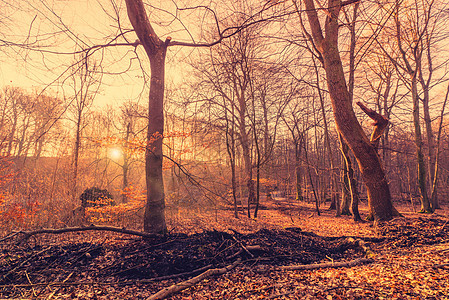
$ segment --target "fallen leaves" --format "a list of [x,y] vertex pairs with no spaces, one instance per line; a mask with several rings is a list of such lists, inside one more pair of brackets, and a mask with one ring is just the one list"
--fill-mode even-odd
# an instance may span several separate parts
[[[82,299],[138,299],[147,298],[164,288],[196,276],[210,267],[222,267],[239,257],[248,260],[226,274],[210,277],[172,297],[178,299],[446,299],[449,292],[449,228],[446,218],[416,216],[385,223],[376,229],[368,223],[358,224],[344,218],[336,219],[328,213],[320,217],[296,219],[292,227],[291,217],[268,210],[258,221],[243,219],[225,221],[225,214],[203,219],[206,228],[243,229],[242,235],[231,231],[221,232],[212,230],[191,235],[177,233],[167,238],[154,239],[150,242],[110,233],[88,234],[64,233],[64,238],[39,237],[35,244],[17,250],[14,245],[0,244],[0,276],[8,279],[0,289],[0,297],[44,297]],[[375,263],[338,268],[322,268],[311,270],[281,270],[275,266],[290,264],[331,263],[363,256],[373,258]],[[307,232],[318,227],[320,233],[327,230],[327,237],[321,237]],[[161,276],[195,270],[199,272],[169,278]],[[184,219],[178,222],[187,228],[193,225]],[[247,246],[257,244],[256,249]],[[156,277],[160,280],[145,280]],[[278,220],[281,226],[274,225]],[[296,228],[299,223],[302,230]]]

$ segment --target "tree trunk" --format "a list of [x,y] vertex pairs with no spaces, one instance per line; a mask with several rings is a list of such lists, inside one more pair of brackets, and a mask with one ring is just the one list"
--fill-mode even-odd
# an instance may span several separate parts
[[295,177],[296,181],[295,182],[296,196],[296,200],[299,201],[303,201],[304,199],[302,194],[302,190],[301,177],[302,176],[301,171],[300,157],[301,155],[301,146],[300,141],[295,141]]
[[[354,221],[360,221],[361,219],[358,208],[359,199],[359,195],[357,187],[357,181],[354,177],[354,170],[352,166],[352,163],[350,158],[347,144],[342,140],[341,141],[341,149],[344,160],[345,167],[345,171],[347,186],[349,190],[349,201],[351,205],[351,209]],[[343,213],[343,209],[342,207],[342,215]],[[349,209],[349,204],[348,207]],[[341,135],[340,138],[341,139]]]
[[[341,139],[341,134],[340,137],[340,142],[342,146],[343,155],[346,171],[347,181],[349,189],[350,197],[351,208],[354,221],[360,221],[361,219],[358,209],[359,197],[357,186],[357,181],[354,176],[354,170],[351,159],[349,153],[347,144]],[[358,14],[358,9],[360,2],[355,2],[353,8],[353,12],[352,19],[349,23],[349,18],[347,14],[346,16],[349,26],[351,37],[349,56],[350,60],[349,65],[349,72],[348,89],[350,98],[350,102],[353,103],[353,97],[355,81],[355,59],[356,37],[356,21]]]
[[260,202],[260,157],[258,157],[258,163],[256,167],[256,203],[254,213],[254,218],[256,219],[258,215],[258,213]]
[[443,103],[440,116],[440,121],[438,129],[436,147],[436,151],[435,164],[434,175],[432,184],[431,197],[431,201],[433,209],[437,209],[441,207],[439,207],[439,202],[437,196],[437,189],[439,170],[440,145],[441,141],[441,135],[443,127],[443,125],[444,113],[448,98],[449,94],[449,83],[448,85],[444,101]]
[[349,148],[340,135],[339,134],[340,145],[340,149],[343,157],[342,166],[343,164],[342,179],[342,195],[340,209],[342,215],[349,215],[350,213],[349,209],[351,201],[351,192],[350,181],[348,171],[348,162],[350,162],[349,152]]
[[130,145],[128,145],[129,141],[130,129],[130,123],[128,123],[127,126],[125,140],[125,146],[122,150],[123,160],[122,170],[123,174],[122,191],[123,191],[122,198],[122,203],[127,203],[127,195],[125,192],[128,185],[129,184],[128,179],[129,163],[129,159],[128,155],[129,151],[124,150]]
[[149,21],[142,0],[126,0],[128,16],[133,27],[150,60],[151,78],[150,84],[147,141],[145,156],[145,168],[147,192],[147,200],[145,208],[144,223],[144,231],[151,233],[164,233],[167,231],[165,219],[165,205],[164,188],[162,172],[162,163],[163,159],[162,144],[164,125],[163,103],[164,99],[165,65],[166,50],[171,39],[168,39],[164,42],[158,38]]
[[151,78],[149,98],[148,130],[147,135],[147,144],[145,156],[146,183],[147,187],[147,203],[145,208],[144,225],[145,232],[158,233],[166,232],[165,215],[165,205],[164,188],[162,172],[162,163],[163,159],[162,146],[164,120],[163,115],[164,81],[164,68],[166,48],[162,46],[157,53],[150,59],[151,71]]
[[363,179],[367,189],[369,209],[370,209],[370,215],[375,221],[388,220],[398,213],[393,207],[389,187],[379,158],[375,149],[367,138],[354,113],[347,86],[344,72],[338,48],[338,17],[341,7],[341,1],[337,0],[329,0],[329,7],[325,25],[325,38],[323,34],[313,0],[305,0],[306,10],[311,28],[314,41],[323,58],[327,81],[335,119],[337,125],[337,129],[355,156]]
[[78,113],[76,125],[75,142],[74,146],[73,167],[73,174],[72,193],[73,201],[75,202],[77,197],[78,181],[78,173],[80,142],[81,144],[80,138],[81,140],[81,127],[82,111],[78,111]]
[[399,2],[396,3],[394,19],[395,18],[396,27],[396,39],[398,48],[405,66],[405,71],[410,77],[410,84],[411,88],[410,91],[412,96],[413,108],[414,139],[416,150],[417,168],[418,172],[417,176],[420,192],[421,208],[420,212],[432,212],[429,199],[427,194],[426,169],[423,151],[423,145],[420,120],[419,105],[419,97],[417,88],[418,80],[418,73],[421,72],[421,61],[422,49],[418,48],[418,46],[412,48],[413,58],[415,65],[413,66],[406,51],[402,46],[403,37],[402,39],[403,30],[401,28],[401,23],[399,19]]
[[420,190],[421,196],[420,198],[421,202],[421,208],[420,212],[432,212],[429,199],[427,193],[426,170],[424,156],[422,147],[423,145],[420,122],[419,103],[417,87],[417,82],[416,75],[414,72],[411,76],[412,99],[413,101],[413,121],[415,134],[414,136],[414,140],[416,148],[416,152],[418,172],[418,185]]
[[238,204],[236,195],[237,191],[236,185],[236,181],[235,162],[235,158],[233,159],[230,158],[231,170],[232,191],[232,194],[234,206],[234,216],[235,218],[239,218],[238,213]]
[[[238,206],[236,192],[237,194],[236,173],[236,159],[235,136],[235,132],[234,130],[235,126],[234,109],[234,105],[231,105],[231,112],[232,120],[230,123],[228,116],[226,108],[225,110],[226,130],[225,135],[226,133],[226,147],[229,159],[231,170],[231,181],[232,195],[234,207],[234,217],[238,219]],[[226,106],[226,102],[224,100],[224,106]]]
[[[433,133],[430,113],[429,102],[430,98],[428,88],[424,88],[424,99],[422,100],[423,104],[424,123],[425,123],[427,141],[428,145],[428,170],[430,186],[432,187],[434,181],[435,169],[436,165],[435,144],[435,138]],[[435,190],[435,194],[433,196],[437,203],[437,190]],[[432,209],[438,208],[431,203]]]
[[314,186],[310,169],[310,164],[308,158],[308,151],[305,147],[304,149],[304,152],[307,166],[307,170],[308,176],[313,193],[315,201],[315,206],[318,217],[319,216],[321,215],[319,207],[319,201],[316,190]]
[[246,105],[243,98],[239,98],[239,105],[240,105],[239,109],[240,119],[239,121],[242,152],[244,161],[245,176],[248,191],[247,214],[249,219],[251,216],[251,204],[255,202],[255,190],[254,183],[252,179],[252,167],[250,150],[249,139],[248,134],[246,128],[245,117]]

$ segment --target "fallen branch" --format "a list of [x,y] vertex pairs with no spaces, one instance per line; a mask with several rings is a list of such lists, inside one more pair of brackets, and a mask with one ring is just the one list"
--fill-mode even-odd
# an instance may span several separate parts
[[169,287],[163,289],[148,298],[149,300],[164,299],[171,295],[188,288],[192,286],[205,279],[214,275],[220,275],[225,273],[233,269],[239,264],[241,260],[237,259],[234,263],[223,268],[210,269],[204,272],[197,276],[190,279],[173,285]]
[[170,275],[157,277],[148,279],[145,279],[139,280],[139,283],[150,283],[156,281],[160,281],[177,278],[185,276],[189,276],[197,273],[205,271],[211,268],[213,266],[211,265],[206,265],[206,266],[199,268],[189,272],[185,272],[177,274]]
[[[139,231],[130,230],[123,228],[108,226],[99,226],[93,225],[82,227],[69,227],[57,229],[52,229],[50,228],[46,229],[42,229],[31,231],[21,231],[16,233],[25,235],[22,242],[28,240],[32,236],[40,234],[60,234],[70,232],[95,231],[107,231],[120,233],[132,235],[149,238],[159,237],[162,235],[152,233],[148,233]],[[8,239],[16,235],[17,234],[7,236]]]
[[276,294],[271,296],[265,299],[274,299],[286,296],[293,294],[293,291],[288,291],[290,292],[285,292],[280,294]]
[[254,256],[242,243],[233,236],[232,237],[240,246],[246,253],[252,257],[254,257]]
[[283,266],[279,267],[280,269],[285,270],[308,270],[324,268],[330,268],[347,267],[351,267],[363,264],[371,263],[375,261],[372,259],[363,258],[359,258],[351,261],[336,262],[324,263],[315,264],[303,265],[295,265]]
[[[245,251],[248,253],[252,253],[249,251],[259,251],[264,249],[259,245],[249,245],[247,246],[239,245],[242,246],[242,249],[241,249],[237,252],[227,257],[226,256],[226,260],[230,260],[238,256],[244,252]],[[251,256],[254,257],[254,255]]]
[[0,285],[0,289],[17,288],[23,288],[46,287],[66,287],[70,286],[89,285],[133,285],[140,282],[136,281],[132,281],[114,282],[105,282],[91,281],[87,281],[83,282],[79,281],[80,282],[45,282],[41,283],[21,284],[8,284]]
[[437,234],[441,234],[446,225],[447,225],[449,220],[447,220],[441,227],[438,232]]
[[[373,292],[377,294],[382,294],[386,296],[389,295],[384,292],[374,289],[367,287],[355,286],[351,286],[345,285],[347,286],[339,286],[333,287],[326,289],[323,291],[322,292],[326,293],[333,290],[344,289],[356,289],[369,291]],[[315,297],[317,297],[320,292],[316,292],[318,293],[315,293]]]
[[4,237],[0,239],[0,242],[2,242],[6,240],[10,239],[17,235],[21,233],[20,231],[18,232],[14,232],[10,233]]
[[282,286],[282,284],[275,284],[273,285],[260,287],[255,289],[247,290],[243,293],[248,294],[258,293],[272,289],[279,288],[283,287]]
[[449,263],[445,263],[441,264],[437,264],[432,267],[434,268],[442,268],[448,266],[449,266]]

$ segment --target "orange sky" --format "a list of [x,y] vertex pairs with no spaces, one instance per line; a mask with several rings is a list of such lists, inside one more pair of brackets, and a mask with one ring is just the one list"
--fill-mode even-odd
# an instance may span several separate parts
[[[41,54],[37,52],[12,49],[7,56],[0,52],[0,86],[8,85],[19,86],[29,90],[33,88],[40,89],[57,78],[64,69],[63,65],[67,65],[74,60],[73,55],[46,55],[45,62],[50,70],[46,70],[43,66],[43,59]],[[103,10],[99,3],[109,10],[111,9],[110,0],[53,0],[48,2],[67,27],[81,40],[86,41],[91,45],[104,43],[104,36],[112,36],[117,27]],[[121,76],[103,76],[104,84],[96,98],[94,104],[100,106],[107,104],[115,105],[125,100],[138,98],[142,90],[141,74],[138,63],[134,59],[133,64],[133,70]],[[54,32],[56,28],[47,25],[58,21],[57,17],[51,14],[49,10],[44,8],[35,0],[29,0],[30,5],[35,7],[20,6],[28,12],[13,11],[10,16],[12,22],[15,26],[10,27],[13,32],[13,38],[20,37],[17,41],[24,41],[29,31],[31,36],[36,35],[44,35],[50,32]],[[105,72],[122,71],[128,67],[131,58],[135,57],[132,46],[109,51],[104,57],[103,66]],[[69,38],[65,35],[52,50],[70,52],[74,50],[73,46],[75,38]],[[168,62],[167,67],[167,81],[173,80],[177,75],[178,81],[180,72],[179,67],[172,66]],[[122,7],[122,22],[126,28],[131,28],[124,9],[125,5],[123,0],[117,0],[117,5]],[[129,55],[117,63],[113,61],[121,58],[130,51]],[[58,86],[52,86],[52,91],[58,90]],[[135,39],[134,34],[129,34],[128,37]],[[173,49],[173,54],[180,49]],[[39,13],[37,8],[43,13]]]

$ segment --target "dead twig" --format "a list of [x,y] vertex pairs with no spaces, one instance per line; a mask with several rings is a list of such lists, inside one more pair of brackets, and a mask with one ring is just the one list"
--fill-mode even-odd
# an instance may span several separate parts
[[140,283],[150,283],[156,281],[160,281],[177,278],[187,276],[189,276],[209,269],[213,266],[211,265],[206,265],[206,266],[199,268],[189,272],[184,272],[182,273],[165,276],[158,277],[147,279],[143,279],[138,282]]
[[253,289],[245,291],[245,294],[251,294],[260,292],[282,287],[282,284],[274,284],[274,285],[259,287],[261,288]]
[[289,292],[282,293],[280,294],[276,294],[271,296],[265,299],[274,299],[282,297],[293,294],[293,292],[291,291]]
[[432,267],[434,268],[443,268],[449,266],[449,263],[444,263],[442,264],[437,264]]
[[[59,290],[63,287],[61,286],[60,286],[48,296],[47,300],[50,300],[55,294],[59,292]],[[73,274],[73,272],[69,274],[62,282],[64,284]]]
[[168,297],[180,291],[188,288],[193,286],[206,278],[210,277],[214,275],[220,275],[226,273],[236,267],[241,261],[239,258],[235,262],[223,268],[210,269],[204,272],[199,275],[188,280],[184,281],[163,289],[148,298],[150,300],[163,299]]
[[[32,284],[32,283],[29,277],[28,272],[27,273],[25,269],[25,274],[27,279],[30,284]],[[32,290],[33,296],[36,297],[37,297],[36,291],[35,290],[33,286]]]
[[[354,286],[335,286],[337,287],[332,287],[325,290],[322,292],[326,292],[325,293],[333,290],[342,289],[356,289],[369,291],[382,294],[384,295],[388,295],[384,292],[380,291],[370,288],[366,287]],[[315,296],[319,295],[317,294],[319,293],[315,293]]]
[[22,288],[45,287],[52,287],[56,286],[65,287],[71,286],[92,285],[133,285],[140,282],[137,280],[133,281],[113,282],[86,281],[82,282],[81,281],[77,282],[48,282],[29,284],[10,284],[0,285],[1,290],[2,289],[9,288]]
[[[263,248],[259,245],[249,245],[245,247],[247,251],[252,251],[263,250]],[[230,260],[238,256],[244,252],[244,248],[242,247],[239,251],[227,257],[226,256],[226,260]]]
[[441,234],[441,233],[447,224],[449,220],[447,220],[441,227],[438,232],[437,234]]
[[285,270],[308,270],[324,268],[330,268],[347,267],[351,267],[363,264],[366,264],[374,262],[374,259],[360,258],[355,260],[339,262],[323,263],[314,264],[306,265],[295,265],[283,266],[279,267],[280,269]]
[[232,237],[239,245],[245,252],[253,258],[254,258],[254,254],[253,254],[238,240],[233,236]]
[[4,281],[4,279],[8,277],[11,274],[24,265],[29,261],[35,257],[36,256],[38,256],[43,253],[51,249],[51,246],[50,246],[38,252],[33,254],[28,258],[23,261],[18,265],[9,271],[5,274],[4,274],[0,280],[0,282]]

